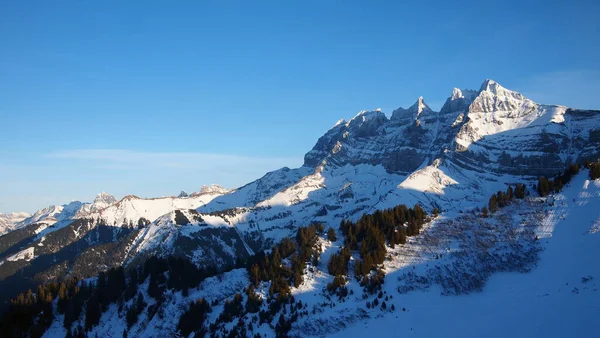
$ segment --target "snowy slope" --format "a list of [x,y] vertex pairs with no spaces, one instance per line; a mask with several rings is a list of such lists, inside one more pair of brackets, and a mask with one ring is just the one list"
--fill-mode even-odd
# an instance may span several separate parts
[[231,226],[221,217],[208,215],[202,215],[191,208],[190,210],[177,210],[164,215],[142,229],[137,235],[127,253],[128,261],[141,256],[155,255],[162,256],[172,255],[185,257],[199,266],[222,266],[226,264],[233,264],[237,258],[244,258],[254,252],[246,246],[237,229]]
[[[297,337],[364,337],[369,335],[435,337],[448,335],[466,337],[596,337],[596,318],[600,315],[599,266],[595,261],[600,249],[600,180],[587,181],[587,171],[583,171],[559,194],[541,198],[534,197],[515,202],[487,218],[471,213],[446,212],[425,226],[421,235],[410,238],[407,244],[388,249],[389,257],[384,264],[386,279],[380,304],[385,300],[388,309],[366,307],[365,303],[378,297],[372,294],[364,299],[358,282],[350,276],[348,288],[352,293],[342,301],[330,297],[324,288],[334,278],[326,273],[328,258],[342,245],[341,241],[318,240],[323,252],[318,266],[309,265],[305,271],[303,284],[291,290],[296,301],[304,303],[308,313],[293,324],[291,335]],[[207,280],[184,297],[178,292],[167,291],[160,313],[149,319],[145,310],[139,320],[129,331],[129,336],[159,337],[175,335],[178,319],[191,301],[203,297],[214,305],[208,322],[215,322],[223,308],[222,303],[249,284],[245,270],[235,270]],[[126,326],[123,312],[119,313],[117,305],[112,305],[102,316],[100,324],[90,333],[105,336],[120,336]],[[60,315],[44,337],[57,337],[65,334]],[[268,337],[276,336],[272,326],[255,323],[253,332]],[[260,295],[267,295],[269,282],[257,289]],[[162,225],[174,223],[174,217],[161,218]],[[150,307],[155,301],[144,293]],[[252,316],[246,316],[245,321],[250,323]],[[226,326],[231,328],[237,321]]]
[[[396,308],[407,308],[406,312],[383,313],[368,320],[362,320],[338,333],[333,337],[359,337],[367,335],[415,335],[421,337],[439,337],[451,332],[453,336],[471,337],[597,337],[597,319],[600,314],[600,266],[596,261],[600,251],[600,235],[594,231],[600,223],[600,179],[590,183],[585,172],[577,176],[563,192],[542,202],[543,216],[537,228],[543,249],[537,266],[529,273],[503,273],[492,275],[483,291],[463,296],[441,296],[439,290],[418,291],[394,297]],[[385,284],[389,294],[394,292],[395,285]]]
[[[215,213],[244,233],[258,233],[264,239],[271,239],[276,241],[294,234],[297,227],[308,225],[315,221],[337,226],[342,219],[356,220],[365,213],[370,213],[376,210],[394,207],[399,204],[413,205],[418,203],[430,210],[436,208],[443,210],[469,209],[486,203],[490,195],[500,190],[506,190],[508,185],[526,181],[533,178],[507,175],[502,176],[474,171],[459,167],[448,161],[436,160],[433,164],[424,166],[410,175],[402,175],[387,172],[383,166],[366,165],[320,166],[297,182],[253,207],[238,208],[231,212]],[[202,215],[207,213],[206,208],[199,208]]]

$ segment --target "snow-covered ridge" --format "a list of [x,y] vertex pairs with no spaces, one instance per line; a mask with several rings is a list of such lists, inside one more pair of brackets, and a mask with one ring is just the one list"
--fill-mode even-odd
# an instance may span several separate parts
[[73,218],[78,211],[84,206],[84,203],[77,201],[73,201],[63,205],[52,205],[37,211],[31,216],[25,219],[21,223],[22,225],[26,225],[34,223],[45,223],[49,225],[53,224],[60,221],[68,219]]
[[86,203],[82,205],[73,218],[80,218],[108,207],[116,203],[117,201],[115,197],[105,192],[102,192],[97,195],[92,203]]
[[217,192],[194,195],[187,197],[167,197],[143,199],[136,196],[127,196],[117,203],[90,215],[88,217],[101,219],[109,225],[125,225],[136,226],[140,219],[144,219],[151,222],[168,213],[175,210],[186,209],[196,209],[206,204],[221,194]]
[[86,218],[102,220],[106,225],[129,225],[136,226],[141,218],[146,222],[152,222],[161,216],[178,209],[194,209],[204,205],[216,197],[232,192],[218,185],[203,186],[200,191],[187,196],[173,197],[141,198],[134,195],[127,195],[119,201],[112,195],[105,192],[98,193],[91,203],[75,201],[62,205],[52,205],[37,211],[32,215],[24,213],[0,214],[0,235],[13,230],[35,223],[46,224],[44,233],[59,229],[69,224],[72,220]]
[[417,100],[412,106],[407,109],[401,107],[393,111],[391,118],[393,120],[418,119],[420,117],[424,117],[435,113],[425,102],[423,96],[420,96]]
[[143,227],[138,233],[127,253],[128,261],[140,256],[151,254],[162,256],[169,255],[185,256],[197,265],[218,266],[232,263],[239,257],[245,257],[253,251],[246,246],[236,229],[228,224],[226,220],[222,217],[211,215],[201,214],[192,209],[187,210],[181,209],[172,211],[160,217],[150,224]]
[[17,229],[22,221],[27,218],[31,216],[30,214],[23,212],[17,212],[13,213],[4,214],[0,213],[0,236],[6,233]]
[[228,193],[232,191],[231,189],[227,189],[217,184],[213,184],[206,186],[202,186],[201,190],[197,193],[195,193],[191,194],[191,196],[208,194],[211,195],[223,195]]

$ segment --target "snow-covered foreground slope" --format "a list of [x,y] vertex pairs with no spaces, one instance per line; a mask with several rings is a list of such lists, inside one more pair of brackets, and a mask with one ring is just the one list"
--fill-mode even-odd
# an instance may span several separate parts
[[[540,227],[536,229],[543,249],[536,267],[529,273],[506,272],[492,275],[482,291],[461,296],[441,296],[439,286],[434,286],[427,291],[417,291],[395,296],[396,311],[392,313],[382,313],[374,318],[361,320],[336,334],[332,337],[360,337],[375,335],[434,337],[446,336],[475,337],[598,337],[597,321],[600,315],[600,265],[597,260],[600,255],[600,235],[597,231],[600,224],[600,179],[590,183],[584,173],[579,175],[559,194],[544,203]],[[389,294],[396,294],[394,280],[385,283],[385,288]],[[403,308],[407,311],[397,311]]]
[[[342,237],[333,243],[323,237],[317,240],[322,252],[318,265],[309,264],[304,271],[304,282],[292,290],[296,304],[301,301],[306,311],[293,325],[289,334],[294,337],[325,336],[339,337],[394,336],[438,337],[443,336],[478,337],[597,337],[596,320],[600,314],[600,265],[596,262],[600,248],[600,180],[587,181],[587,171],[582,171],[561,193],[544,198],[532,197],[515,201],[487,218],[474,210],[447,211],[426,225],[419,236],[410,237],[406,244],[387,249],[389,255],[382,266],[386,274],[381,297],[376,294],[365,294],[352,273],[355,256],[350,262],[349,295],[340,300],[325,289],[334,278],[326,272],[329,258],[343,245]],[[213,305],[206,324],[217,323],[225,302],[250,284],[246,270],[236,269],[204,281],[185,298],[181,292],[167,291],[162,307],[151,319],[148,314],[155,301],[143,291],[148,307],[128,332],[129,337],[160,337],[176,335],[178,319],[191,301],[202,297]],[[89,336],[120,336],[126,328],[126,320],[117,305],[111,305],[101,318],[100,324],[92,329]],[[252,331],[267,337],[276,336],[272,324],[253,321],[254,314],[246,314],[241,317],[244,323],[254,322]],[[62,317],[58,316],[44,337],[63,337]],[[262,282],[257,292],[266,298],[271,282]],[[230,330],[241,321],[236,319],[224,326]],[[173,224],[175,217],[165,217],[159,221]],[[375,298],[380,305],[367,307]],[[146,290],[147,282],[140,289]]]

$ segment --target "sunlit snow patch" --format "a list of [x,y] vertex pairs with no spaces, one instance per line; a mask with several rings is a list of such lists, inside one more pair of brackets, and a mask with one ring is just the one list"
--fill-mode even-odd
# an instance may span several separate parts
[[33,259],[34,257],[34,247],[30,247],[28,248],[23,250],[5,259],[8,261],[13,261],[24,260],[29,261]]
[[413,173],[397,186],[400,188],[411,189],[423,192],[431,192],[439,194],[444,194],[444,188],[450,185],[458,184],[458,182],[439,169],[437,161],[434,161],[434,165],[427,166]]

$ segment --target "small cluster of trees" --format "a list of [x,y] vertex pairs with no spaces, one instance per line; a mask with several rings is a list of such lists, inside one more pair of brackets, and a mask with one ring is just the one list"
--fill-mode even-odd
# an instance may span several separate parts
[[343,247],[339,252],[332,255],[328,263],[328,273],[334,276],[334,280],[327,285],[327,290],[332,293],[337,292],[339,297],[344,297],[347,293],[347,288],[345,287],[346,281],[346,275],[348,275],[348,264],[351,257],[351,252],[347,247]]
[[20,294],[10,302],[9,309],[4,313],[0,322],[0,337],[20,337],[24,336],[37,337],[41,337],[46,330],[51,324],[54,317],[52,309],[52,303],[58,292],[60,287],[58,283],[52,283],[38,287],[35,295],[30,289],[25,293]]
[[344,298],[348,293],[345,285],[347,281],[346,277],[349,273],[348,265],[353,251],[358,251],[361,259],[355,261],[354,270],[355,276],[361,281],[361,285],[369,292],[380,288],[383,283],[385,274],[376,267],[385,260],[387,244],[393,247],[397,244],[405,244],[407,236],[413,236],[418,235],[427,217],[426,213],[418,204],[411,208],[404,205],[399,205],[393,208],[377,211],[372,214],[365,214],[356,223],[348,220],[343,220],[340,225],[340,229],[344,236],[344,245],[338,253],[332,255],[328,263],[328,272],[335,277],[332,282],[327,285],[327,290]]
[[[193,332],[199,332],[205,335],[228,337],[250,337],[254,331],[254,324],[259,326],[266,323],[274,329],[277,337],[287,337],[287,333],[291,330],[293,323],[297,321],[299,317],[308,315],[307,306],[300,301],[296,302],[295,298],[291,295],[284,299],[278,300],[272,299],[268,305],[267,309],[261,309],[263,302],[261,298],[255,291],[254,287],[251,284],[245,291],[245,307],[244,304],[244,298],[242,294],[235,294],[232,298],[225,301],[223,312],[219,316],[216,321],[210,324],[208,332],[203,330],[200,326],[192,331],[185,331],[181,330],[182,333]],[[260,337],[260,334],[254,332],[254,337]],[[224,325],[228,323],[235,323],[235,325]],[[201,317],[200,321],[204,321],[204,317]]]
[[193,332],[199,337],[205,336],[207,333],[204,323],[208,315],[212,310],[210,304],[202,298],[201,298],[191,303],[187,311],[181,315],[176,329],[181,333],[183,337],[188,337]]
[[365,238],[374,237],[383,237],[392,247],[397,244],[405,244],[407,236],[411,236],[418,235],[427,215],[425,211],[417,204],[412,209],[404,205],[399,205],[393,208],[377,211],[372,214],[365,214],[355,223],[344,219],[339,226],[344,236],[344,244],[352,250],[359,250],[359,245],[362,246],[362,242]]
[[[251,284],[246,291],[247,299],[244,313],[240,295],[235,295],[233,301],[226,302],[223,314],[219,321],[224,322],[230,321],[237,317],[241,318],[246,313],[259,313],[260,323],[272,322],[278,312],[288,304],[295,303],[289,287],[293,286],[298,287],[303,281],[303,275],[308,262],[312,261],[312,265],[318,265],[320,250],[317,245],[318,235],[324,235],[325,229],[322,223],[315,223],[309,226],[298,228],[295,239],[286,238],[272,248],[270,253],[260,252],[249,260],[247,268]],[[276,325],[276,332],[278,336],[285,335],[291,328],[291,324],[297,319],[297,315],[287,318],[281,315]],[[263,301],[254,291],[262,281],[270,282],[267,302],[269,311],[260,310]],[[234,332],[240,334],[241,330],[246,330],[245,326],[239,323],[238,328],[234,327]]]
[[413,236],[418,235],[425,221],[427,214],[417,203],[412,209],[404,205],[399,205],[393,208],[377,211],[372,214],[368,214],[364,215],[355,223],[345,220],[341,222],[340,228],[344,236],[345,245],[351,250],[356,250],[360,252],[361,260],[355,263],[355,274],[358,276],[366,276],[371,271],[376,269],[377,265],[384,261],[386,253],[386,243],[393,247],[397,244],[405,244],[407,236]]
[[[299,227],[295,240],[286,238],[277,245],[275,245],[269,254],[261,252],[253,257],[248,265],[248,272],[250,280],[254,287],[258,287],[261,281],[271,281],[269,295],[271,298],[276,297],[280,300],[288,298],[290,291],[290,285],[299,286],[303,281],[303,273],[308,261],[312,259],[314,263],[318,263],[318,258],[320,254],[315,246],[318,233],[324,233],[324,227],[321,223],[311,225],[307,227]],[[283,264],[284,259],[290,260],[291,264]]]
[[559,192],[562,190],[563,186],[567,184],[571,181],[572,177],[576,175],[580,169],[578,164],[572,164],[566,169],[564,173],[557,176],[553,179],[549,179],[543,176],[539,177],[537,187],[538,192],[540,196],[544,197],[551,193],[555,192]]
[[593,180],[600,178],[600,161],[596,162],[591,162],[587,161],[586,160],[585,167],[589,169],[589,177],[592,181]]
[[527,192],[525,185],[521,184],[517,184],[514,189],[510,185],[507,189],[506,192],[500,191],[490,197],[488,204],[482,208],[482,216],[487,217],[491,213],[497,212],[499,208],[502,208],[510,204],[515,198],[522,199],[526,196]]
[[243,297],[240,293],[236,293],[232,300],[226,300],[224,304],[224,309],[220,316],[220,320],[223,322],[232,322],[233,318],[238,317],[243,313],[244,309],[243,301]]
[[336,276],[348,275],[348,263],[350,259],[351,255],[350,251],[347,247],[343,247],[338,253],[332,255],[328,263],[328,271],[331,275]]
[[143,312],[147,305],[142,294],[143,293],[138,293],[137,297],[134,303],[130,306],[125,309],[126,315],[127,327],[130,328],[137,323],[139,315]]

